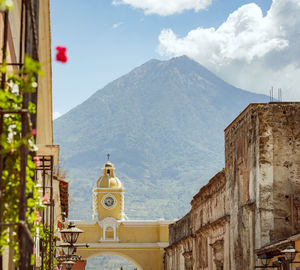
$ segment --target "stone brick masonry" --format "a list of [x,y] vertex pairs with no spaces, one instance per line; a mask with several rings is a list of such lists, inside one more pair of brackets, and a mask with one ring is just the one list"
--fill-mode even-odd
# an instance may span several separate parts
[[192,208],[188,214],[169,228],[170,234],[170,245],[166,248],[165,259],[165,270],[172,270],[181,269],[242,270],[253,269],[259,263],[254,251],[268,244],[288,237],[300,231],[300,213],[292,201],[300,196],[300,102],[273,102],[266,104],[250,104],[225,130],[225,168],[211,179],[208,184],[200,189],[191,202]]

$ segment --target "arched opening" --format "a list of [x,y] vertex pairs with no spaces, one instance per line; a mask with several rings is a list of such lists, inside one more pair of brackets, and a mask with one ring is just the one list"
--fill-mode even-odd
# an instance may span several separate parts
[[121,270],[119,269],[128,270],[143,270],[143,268],[134,260],[130,257],[121,253],[113,252],[114,253],[110,252],[109,253],[105,252],[101,252],[95,256],[91,257],[88,258],[85,270]]

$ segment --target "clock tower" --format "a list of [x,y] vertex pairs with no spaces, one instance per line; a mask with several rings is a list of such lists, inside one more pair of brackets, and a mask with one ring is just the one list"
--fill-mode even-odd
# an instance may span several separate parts
[[76,221],[76,226],[78,223],[78,228],[85,232],[78,238],[80,243],[90,242],[93,248],[85,248],[85,243],[77,252],[85,259],[102,253],[107,254],[113,254],[117,253],[122,257],[126,258],[132,262],[136,267],[136,269],[155,270],[159,270],[163,269],[164,248],[169,245],[168,236],[168,227],[174,221],[156,220],[129,220],[124,212],[124,188],[121,182],[115,175],[115,169],[113,165],[109,160],[109,155],[107,155],[108,159],[102,168],[102,172],[100,177],[95,184],[93,191],[93,221]]
[[116,220],[123,220],[125,216],[124,211],[124,190],[123,186],[121,182],[115,175],[115,168],[111,162],[107,161],[102,169],[102,175],[97,181],[95,186],[93,190],[93,218],[100,221],[109,218]]

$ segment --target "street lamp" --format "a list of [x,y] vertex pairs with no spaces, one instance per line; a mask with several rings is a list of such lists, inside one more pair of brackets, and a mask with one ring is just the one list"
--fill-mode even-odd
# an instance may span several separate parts
[[81,256],[76,255],[74,254],[76,251],[76,247],[89,247],[89,244],[75,244],[79,236],[79,234],[84,232],[84,231],[77,228],[73,222],[70,222],[67,229],[64,229],[60,231],[63,237],[65,242],[57,246],[57,247],[61,247],[64,254],[65,255],[59,256],[57,257],[60,262],[64,261],[62,262],[67,270],[71,270],[73,265],[76,263],[73,261],[81,260]]
[[257,257],[262,261],[260,262],[264,265],[262,266],[267,266],[268,265],[270,260],[268,256],[266,255],[268,254],[262,254]]
[[61,244],[57,247],[61,247],[63,252],[65,256],[69,257],[71,255],[75,252],[76,248],[75,246],[70,244],[71,243],[63,243]]
[[76,251],[77,247],[84,247],[88,248],[89,246],[90,245],[86,243],[82,244],[72,244],[72,245],[68,243],[65,242],[61,244],[56,247],[62,248],[63,253],[63,257],[64,257],[68,258],[73,257],[77,255],[73,255]]
[[293,248],[294,247],[290,244],[287,248],[281,251],[281,254],[282,252],[285,256],[287,261],[289,262],[293,262],[295,258],[296,254],[297,253],[299,253]]
[[[83,233],[83,230],[78,229],[73,222],[70,222],[67,229],[65,229],[61,230],[61,233],[66,242],[59,245],[61,246],[58,247],[61,247],[65,256],[66,261],[63,261],[63,265],[64,264],[66,269],[69,270],[71,270],[73,265],[76,264],[72,261],[71,260],[72,256],[76,249],[75,245],[74,245],[78,238],[80,233]],[[73,257],[77,257],[75,254]]]
[[72,245],[76,242],[78,238],[80,233],[83,233],[83,230],[78,229],[73,222],[70,222],[67,229],[65,229],[61,230],[61,233],[69,244]]
[[83,230],[76,228],[74,222],[70,222],[67,229],[64,229],[60,231],[62,235],[65,242],[57,246],[58,247],[62,248],[64,255],[58,256],[57,259],[64,264],[67,270],[72,270],[72,266],[76,263],[74,261],[82,260],[81,256],[74,254],[76,251],[76,247],[89,247],[89,244],[74,244],[77,240],[80,233],[83,233]]
[[63,263],[65,266],[67,270],[71,270],[73,265],[76,264],[72,261],[64,261]]

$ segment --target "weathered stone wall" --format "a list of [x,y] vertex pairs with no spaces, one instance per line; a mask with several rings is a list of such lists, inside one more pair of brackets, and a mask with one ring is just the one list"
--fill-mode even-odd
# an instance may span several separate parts
[[[192,209],[187,215],[169,227],[169,232],[170,246],[166,249],[165,262],[165,269],[171,270],[188,269],[214,269],[211,267],[216,267],[216,263],[220,263],[220,268],[224,263],[224,247],[229,246],[229,234],[225,233],[229,231],[227,224],[229,224],[228,205],[225,194],[225,175],[223,171],[212,178],[207,185],[203,187],[193,199],[191,203]],[[221,205],[224,207],[219,207]]]
[[[291,235],[294,231],[291,214],[291,195],[295,196],[300,194],[300,108],[300,104],[287,103],[277,103],[264,108],[259,113],[260,125],[260,137],[264,139],[264,143],[260,142],[260,161],[261,167],[271,167],[273,170],[273,184],[274,228],[270,232],[270,241],[274,241]],[[273,155],[269,157],[266,153],[269,145],[273,145]],[[262,170],[261,174],[265,173]]]
[[254,250],[274,241],[281,239],[290,235],[294,232],[292,223],[297,223],[291,215],[291,195],[300,194],[299,184],[296,180],[299,176],[300,136],[300,103],[271,103],[267,104],[251,104],[225,131],[225,161],[228,196],[231,200],[230,214],[231,218],[230,226],[232,251],[231,258],[234,269],[252,269],[257,261],[254,255]]
[[202,187],[197,195],[195,195],[191,203],[192,207],[191,213],[192,225],[192,231],[195,238],[193,243],[195,247],[193,257],[197,258],[194,263],[194,269],[211,269],[218,263],[223,266],[224,262],[224,243],[227,244],[226,235],[226,224],[229,220],[228,209],[229,211],[225,190],[225,176],[224,171],[221,171],[212,178],[206,186]]
[[233,269],[253,269],[254,260],[253,249],[254,239],[255,235],[253,231],[253,227],[255,222],[255,213],[254,213],[257,190],[256,180],[257,178],[257,172],[256,168],[258,163],[257,158],[258,122],[256,109],[252,105],[239,115],[239,116],[225,131],[225,165],[227,198],[230,204],[230,248],[230,258]]
[[170,245],[171,245],[180,241],[191,235],[191,222],[190,213],[188,213],[188,214],[176,222],[170,225],[169,236],[169,241]]
[[[213,269],[242,270],[253,269],[258,263],[254,251],[271,242],[277,241],[300,231],[300,103],[293,102],[282,103],[250,104],[225,130],[225,170],[213,177],[206,186],[202,187],[192,200],[192,209],[186,216],[169,229],[172,243],[166,250],[166,269]],[[186,266],[182,268],[182,258],[183,258]]]
[[[208,184],[201,188],[198,194],[196,194],[191,202],[192,207],[191,212],[192,225],[194,233],[202,228],[206,225],[215,221],[219,218],[227,214],[228,214],[228,205],[225,194],[225,175],[223,170],[217,174],[210,180]],[[224,207],[219,207],[222,205]]]
[[191,216],[189,212],[188,214],[173,224],[169,225],[169,241],[170,245],[169,250],[170,251],[165,258],[165,269],[184,269],[184,254],[188,249],[187,244],[192,235],[191,224]]

